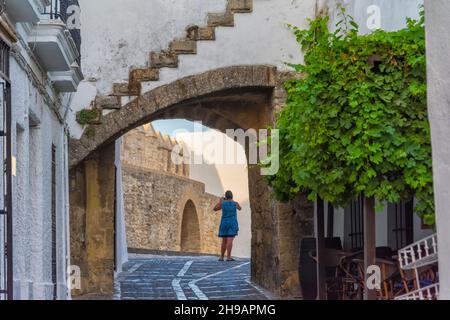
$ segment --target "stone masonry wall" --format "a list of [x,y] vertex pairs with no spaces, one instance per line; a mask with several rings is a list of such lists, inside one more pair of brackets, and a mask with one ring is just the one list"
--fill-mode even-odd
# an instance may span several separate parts
[[171,159],[171,154],[173,149],[179,142],[172,138],[159,132],[155,131],[151,124],[147,124],[131,131],[124,136],[121,160],[123,164],[146,169],[151,169],[186,177],[189,177],[189,165],[175,165]]
[[81,277],[81,288],[75,288],[72,292],[73,297],[90,294],[101,295],[111,295],[114,290],[114,217],[115,207],[114,190],[115,168],[114,162],[115,156],[115,144],[104,147],[95,153],[81,165],[71,170],[70,226],[71,246],[71,264],[80,267]]
[[[154,130],[150,124],[131,131],[124,136],[122,152],[122,170],[125,216],[128,247],[133,250],[182,251],[209,253],[218,253],[220,242],[217,236],[220,219],[220,214],[214,213],[212,209],[218,201],[218,197],[205,193],[205,185],[189,179],[189,165],[175,165],[170,158],[172,150],[179,142]],[[183,215],[191,207],[185,208],[191,200],[195,213]],[[188,228],[183,237],[183,227]]]
[[154,170],[145,170],[135,167],[123,166],[123,180],[127,241],[129,248],[138,249],[164,251],[181,251],[181,235],[183,214],[185,207],[189,200],[193,202],[196,210],[199,223],[200,235],[200,253],[218,253],[220,243],[217,237],[217,232],[220,221],[220,215],[213,212],[212,208],[219,198],[205,193],[203,184],[184,178],[168,174],[162,174]]

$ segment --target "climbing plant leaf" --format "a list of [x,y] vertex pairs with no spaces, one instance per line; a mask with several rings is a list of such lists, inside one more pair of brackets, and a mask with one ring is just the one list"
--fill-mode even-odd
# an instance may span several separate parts
[[288,104],[277,117],[277,127],[280,131],[280,171],[267,179],[280,200],[289,200],[300,192],[309,191],[311,201],[318,195],[338,207],[346,206],[361,194],[375,197],[380,201],[396,202],[414,198],[418,201],[415,210],[430,224],[434,224],[434,212],[431,143],[426,101],[426,71],[424,17],[423,9],[419,20],[408,19],[406,28],[395,32],[379,30],[367,35],[358,35],[358,25],[342,11],[342,17],[334,32],[329,30],[330,17],[324,16],[309,21],[309,28],[304,30],[291,26],[296,38],[305,54],[304,63],[291,66],[304,74],[303,78],[285,83]]

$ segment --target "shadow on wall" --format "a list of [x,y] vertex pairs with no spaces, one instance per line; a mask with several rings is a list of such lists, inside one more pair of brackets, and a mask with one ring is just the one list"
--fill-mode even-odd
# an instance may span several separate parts
[[[236,201],[240,203],[243,209],[238,215],[240,230],[239,236],[236,238],[233,253],[236,257],[247,258],[251,257],[251,211],[249,199],[249,186],[247,162],[244,148],[235,141],[235,164],[225,164],[224,161],[227,150],[226,145],[230,140],[224,133],[214,130],[206,132],[185,133],[177,135],[178,139],[184,142],[191,156],[203,161],[190,165],[190,179],[204,183],[206,192],[217,196],[222,197],[227,190],[232,190]],[[213,231],[217,234],[218,230]]]
[[200,252],[201,248],[200,233],[199,219],[198,218],[197,209],[191,199],[186,204],[183,213],[182,219],[181,242],[180,246],[181,248],[181,252],[189,252],[187,253],[196,252]]
[[240,203],[241,207],[242,207],[242,211],[238,213],[238,220],[240,229],[238,237],[235,239],[233,253],[234,256],[242,258],[250,258],[251,254],[251,240],[252,236],[251,231],[251,212],[250,203],[248,199],[245,201]]

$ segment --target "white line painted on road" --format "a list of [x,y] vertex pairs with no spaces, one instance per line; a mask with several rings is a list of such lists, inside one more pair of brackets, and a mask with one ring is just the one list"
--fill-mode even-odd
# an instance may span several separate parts
[[200,289],[196,284],[195,282],[191,282],[190,281],[189,286],[194,293],[199,299],[200,300],[208,300],[208,298]]
[[261,294],[268,299],[271,300],[271,298],[263,291],[265,290],[263,290],[252,282],[250,277],[249,276],[246,280],[247,283],[255,289]]
[[130,273],[133,273],[139,269],[144,263],[136,263],[135,265],[126,272]]
[[180,284],[181,280],[180,278],[176,278],[178,279],[173,279],[172,283],[172,287],[176,294],[177,298],[177,300],[187,300],[186,296],[184,293],[183,289],[182,289]]
[[195,261],[188,261],[180,271],[177,276],[178,277],[184,277],[184,276],[189,269],[193,263]]
[[184,277],[187,272],[193,263],[195,261],[187,261],[184,266],[179,272],[176,278],[172,280],[172,287],[176,294],[177,298],[177,300],[187,300],[186,296],[180,284],[182,279],[180,278]]
[[189,286],[197,297],[201,300],[208,300],[208,298],[200,289],[197,285],[198,282],[214,277],[232,270],[234,270],[250,264],[250,262],[248,262],[222,271],[208,275],[206,276],[189,282]]

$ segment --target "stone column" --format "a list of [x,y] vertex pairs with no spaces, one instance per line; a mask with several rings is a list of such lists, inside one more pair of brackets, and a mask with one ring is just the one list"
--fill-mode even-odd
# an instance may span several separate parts
[[[252,280],[256,283],[275,293],[285,297],[301,297],[301,293],[299,277],[299,266],[300,244],[303,238],[313,236],[314,232],[313,214],[314,210],[313,203],[306,200],[306,195],[300,195],[289,203],[280,203],[274,199],[273,192],[264,179],[258,166],[249,166],[249,183],[252,218]],[[286,80],[301,76],[295,72],[278,73],[278,84],[273,92],[269,117],[263,117],[270,119],[275,124],[275,112],[280,110],[285,106],[286,94],[283,85]]]
[[97,151],[76,168],[71,171],[72,186],[70,203],[71,207],[71,264],[80,266],[82,281],[82,290],[74,290],[72,295],[76,296],[88,294],[99,295],[111,295],[114,291],[114,226],[115,204],[115,144],[113,143]]
[[439,259],[440,295],[440,299],[450,299],[450,245],[450,232],[450,187],[450,55],[450,36],[448,32],[448,23],[450,19],[450,2],[446,0],[431,0],[425,1],[426,17],[427,50],[428,90],[428,105],[432,139],[433,155],[434,186],[435,196]]

